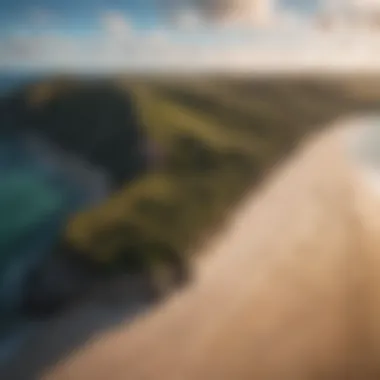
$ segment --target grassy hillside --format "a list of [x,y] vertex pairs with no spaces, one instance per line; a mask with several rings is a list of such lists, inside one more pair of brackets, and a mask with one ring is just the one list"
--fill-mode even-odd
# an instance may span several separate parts
[[258,182],[269,167],[291,149],[304,134],[321,126],[341,115],[362,110],[378,110],[380,105],[379,78],[367,77],[333,78],[253,78],[207,78],[119,80],[118,84],[133,98],[141,121],[148,134],[162,145],[167,153],[166,166],[147,174],[121,189],[108,200],[97,208],[80,213],[71,219],[64,234],[65,241],[73,249],[98,262],[130,265],[134,258],[138,257],[155,262],[165,257],[186,257],[187,252],[221,221],[229,207],[237,201],[249,186]]

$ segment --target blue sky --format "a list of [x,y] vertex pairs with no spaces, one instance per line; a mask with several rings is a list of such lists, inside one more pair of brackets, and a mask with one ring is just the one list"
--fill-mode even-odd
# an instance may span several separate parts
[[[159,0],[0,0],[0,33],[3,34],[60,32],[70,34],[95,33],[101,29],[101,17],[104,12],[109,11],[122,13],[128,18],[128,22],[136,28],[153,28],[161,26],[165,21],[165,8],[161,5]],[[283,8],[295,9],[304,12],[312,11],[316,6],[318,0],[281,0],[279,5]]]
[[34,33],[54,31],[58,31],[69,34],[97,32],[101,26],[100,19],[102,14],[107,11],[116,11],[124,13],[128,16],[129,22],[133,23],[136,27],[154,27],[159,21],[159,13],[154,5],[154,0],[53,0],[2,0],[0,3],[0,33],[18,33],[20,30]]
[[[233,6],[239,1],[239,11],[221,10],[219,0],[136,0],[0,0],[0,70],[18,69],[25,70],[114,70],[140,69],[147,70],[161,68],[172,69],[232,67],[238,69],[276,64],[284,65],[291,58],[296,56],[303,61],[310,61],[315,55],[314,46],[324,46],[326,56],[331,55],[331,49],[321,39],[315,40],[314,14],[326,0],[229,0]],[[273,2],[273,11],[267,12],[265,6]],[[259,3],[262,8],[255,8]]]

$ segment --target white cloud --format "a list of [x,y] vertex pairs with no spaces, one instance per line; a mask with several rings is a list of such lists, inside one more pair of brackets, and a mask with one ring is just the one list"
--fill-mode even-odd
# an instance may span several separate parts
[[349,26],[352,26],[356,24],[368,24],[373,22],[378,24],[380,11],[380,0],[324,0],[322,4],[321,11],[326,14],[334,17],[335,22],[345,23]]
[[242,24],[256,26],[256,27],[265,26],[272,23],[275,13],[275,3],[271,0],[235,0],[234,2],[230,1],[231,5],[221,14],[219,14],[219,18],[223,21],[227,23]]
[[161,47],[166,45],[170,42],[170,38],[168,32],[164,30],[161,30],[157,29],[148,34],[146,38],[146,43],[151,45],[153,47]]
[[201,26],[202,22],[200,15],[195,11],[190,9],[185,9],[176,13],[173,17],[173,21],[175,26],[183,30],[191,30],[195,29],[200,26]]
[[[181,6],[173,11],[181,30],[158,29],[148,32],[134,30],[126,14],[119,12],[103,12],[101,18],[104,34],[88,37],[73,37],[54,35],[39,36],[27,34],[0,39],[0,68],[10,68],[78,71],[155,70],[236,70],[240,71],[287,70],[300,70],[300,68],[338,68],[343,69],[352,66],[380,67],[380,52],[378,48],[378,35],[359,32],[353,29],[339,30],[333,33],[322,33],[312,26],[311,20],[299,14],[285,10],[274,12],[276,4],[270,2],[275,0],[205,0],[177,0]],[[327,0],[330,7],[340,13],[347,2],[360,0]],[[233,33],[241,27],[240,38],[229,38],[230,29],[223,26],[232,26]],[[380,0],[366,0],[371,6],[380,5]],[[42,12],[37,18],[48,19],[48,13]],[[260,29],[255,26],[269,24],[269,29]],[[255,27],[246,29],[246,25]],[[214,44],[206,41],[214,40]],[[204,38],[207,32],[209,38]]]
[[273,29],[266,31],[243,32],[242,38],[229,38],[224,40],[222,36],[228,36],[228,30],[223,32],[217,28],[207,30],[210,38],[204,39],[205,30],[195,28],[190,30],[176,31],[162,29],[149,32],[138,32],[131,29],[125,17],[117,13],[108,14],[102,19],[107,25],[102,35],[87,37],[72,37],[55,35],[43,36],[31,35],[9,37],[0,39],[0,69],[7,68],[76,71],[74,72],[137,70],[166,70],[170,71],[205,70],[261,71],[276,70],[296,70],[316,68],[322,69],[335,68],[343,69],[356,66],[380,68],[380,52],[377,47],[378,39],[375,35],[344,32],[326,35],[307,25],[302,18],[283,17],[281,29]]
[[379,10],[380,8],[380,1],[378,0],[348,0],[347,2],[352,6],[358,9],[375,10]]
[[198,24],[200,19],[204,23],[218,25],[239,25],[262,26],[270,22],[275,10],[275,4],[276,0],[171,0],[161,0],[161,2],[168,12],[172,20],[174,19],[177,25],[179,19],[181,24],[189,24],[193,25],[195,17]]
[[103,26],[105,30],[108,34],[114,38],[120,38],[129,37],[133,31],[132,27],[127,19],[125,15],[120,12],[112,11],[107,11],[102,16],[102,20]]

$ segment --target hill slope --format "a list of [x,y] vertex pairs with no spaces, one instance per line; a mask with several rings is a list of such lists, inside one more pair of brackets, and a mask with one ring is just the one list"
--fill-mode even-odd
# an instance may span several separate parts
[[116,263],[125,261],[131,252],[152,258],[165,252],[186,252],[220,220],[231,205],[239,199],[249,185],[259,180],[268,168],[293,147],[303,135],[341,115],[366,110],[377,110],[380,104],[380,93],[375,91],[380,78],[366,77],[334,78],[262,78],[258,79],[236,78],[203,78],[132,80],[120,81],[120,85],[131,94],[137,106],[137,114],[150,137],[164,146],[168,156],[165,167],[140,178],[114,194],[110,199],[100,206],[77,215],[69,222],[65,234],[66,241],[78,250],[103,263],[109,261]]

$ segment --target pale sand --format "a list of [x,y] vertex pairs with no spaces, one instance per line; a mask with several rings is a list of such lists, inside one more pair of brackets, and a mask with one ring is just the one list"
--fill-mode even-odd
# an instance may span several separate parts
[[[47,380],[223,380],[371,379],[380,377],[380,192],[364,168],[368,166],[354,149],[368,122],[359,119],[352,122],[340,121],[327,133],[310,138],[287,162],[280,165],[258,191],[248,196],[225,229],[203,249],[204,257],[200,262],[196,282],[132,324],[99,336],[88,346],[72,355],[43,378]],[[371,125],[368,133],[374,132],[377,127]]]

